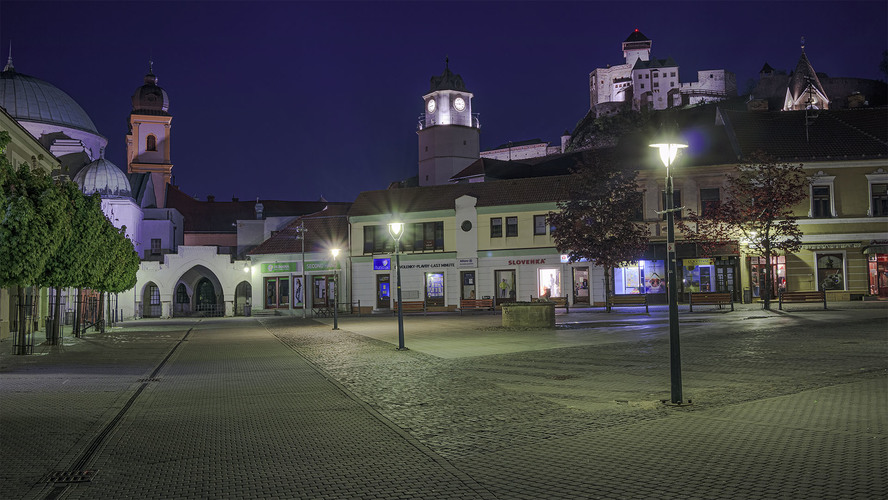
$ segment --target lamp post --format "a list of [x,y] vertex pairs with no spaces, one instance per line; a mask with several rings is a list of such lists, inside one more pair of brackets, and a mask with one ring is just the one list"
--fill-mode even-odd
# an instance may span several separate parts
[[334,324],[332,330],[339,330],[338,323],[338,306],[337,302],[338,290],[338,263],[337,258],[340,252],[339,248],[335,248],[330,250],[333,257],[334,267],[333,294],[333,312]]
[[670,169],[680,149],[688,147],[679,137],[674,128],[664,124],[659,140],[649,147],[658,148],[661,160],[666,168],[665,203],[665,211],[667,219],[667,278],[669,313],[671,393],[671,403],[676,404],[683,404],[681,374],[681,363],[677,301],[676,277],[677,273],[676,264],[674,225],[674,212],[683,208],[674,208],[672,174]]
[[389,231],[395,243],[396,271],[397,300],[398,304],[398,350],[406,350],[404,343],[404,333],[402,307],[401,288],[401,282],[400,261],[399,257],[400,251],[400,239],[403,234],[404,224],[399,222],[388,223]]

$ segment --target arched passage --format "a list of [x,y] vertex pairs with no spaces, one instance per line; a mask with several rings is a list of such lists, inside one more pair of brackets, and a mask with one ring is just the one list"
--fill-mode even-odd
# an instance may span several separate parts
[[181,275],[174,289],[179,290],[181,285],[188,294],[188,306],[176,307],[174,314],[178,316],[225,316],[225,306],[223,300],[223,288],[219,279],[211,270],[201,264],[191,268]]
[[156,318],[161,317],[162,311],[160,296],[160,291],[157,285],[153,282],[148,282],[144,287],[142,291],[142,298],[141,302],[142,308],[141,313],[144,318]]
[[250,305],[252,294],[252,285],[247,281],[243,281],[238,284],[235,290],[235,315],[242,316],[250,315],[249,309],[246,307]]

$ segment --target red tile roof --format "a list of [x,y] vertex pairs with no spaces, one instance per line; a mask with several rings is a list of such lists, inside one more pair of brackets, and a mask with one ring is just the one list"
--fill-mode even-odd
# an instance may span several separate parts
[[350,204],[330,204],[328,208],[299,218],[249,252],[249,255],[292,253],[300,253],[304,250],[300,234],[303,227],[305,231],[305,252],[316,252],[327,251],[333,248],[347,249],[348,243],[348,234],[349,226],[347,218],[347,214]]

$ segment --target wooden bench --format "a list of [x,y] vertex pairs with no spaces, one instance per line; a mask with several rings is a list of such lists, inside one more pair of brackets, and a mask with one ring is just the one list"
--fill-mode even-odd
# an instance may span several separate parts
[[783,303],[805,303],[822,302],[824,309],[827,309],[826,295],[826,291],[798,291],[794,292],[784,291],[779,295],[779,309],[782,310]]
[[734,306],[731,292],[690,292],[689,299],[690,312],[693,312],[694,305],[718,305],[720,310],[723,305],[730,305],[732,311],[734,311]]
[[489,310],[494,311],[493,299],[461,299],[459,309],[461,315],[464,310]]
[[[424,301],[403,301],[403,313],[421,313],[425,314],[427,309]],[[399,303],[395,300],[393,310],[393,314],[397,314],[399,309]]]
[[628,294],[626,295],[612,295],[608,296],[606,304],[607,313],[608,311],[609,313],[612,307],[623,306],[644,306],[647,314],[649,312],[649,308],[646,294]]

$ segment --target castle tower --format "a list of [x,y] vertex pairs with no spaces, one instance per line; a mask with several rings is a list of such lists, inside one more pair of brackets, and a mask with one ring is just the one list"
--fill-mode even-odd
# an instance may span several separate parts
[[472,116],[471,100],[473,96],[466,88],[460,75],[452,73],[449,69],[449,61],[446,61],[444,73],[440,76],[432,76],[429,93],[423,96],[425,112],[417,130],[419,146],[419,186],[447,184],[451,177],[462,170],[480,157],[480,123]]
[[132,98],[133,109],[129,118],[129,132],[126,137],[127,151],[127,172],[132,173],[150,173],[153,181],[158,208],[164,208],[166,199],[166,186],[171,180],[172,163],[170,158],[170,136],[172,116],[168,113],[169,101],[166,91],[157,85],[157,78],[153,73],[153,63],[149,63],[149,72],[144,79],[144,84],[136,90]]
[[652,41],[644,35],[636,28],[622,44],[623,54],[626,62],[630,67],[634,66],[637,60],[649,61],[651,51]]

